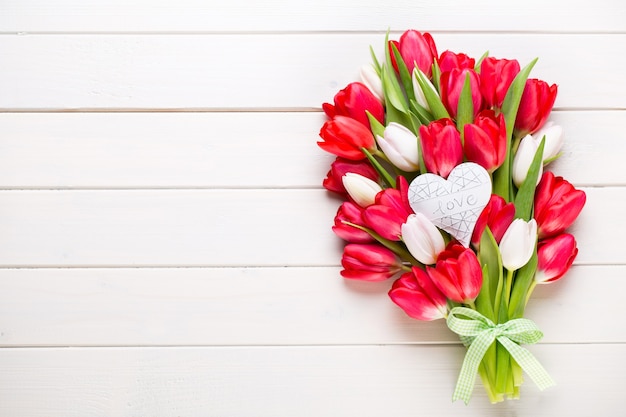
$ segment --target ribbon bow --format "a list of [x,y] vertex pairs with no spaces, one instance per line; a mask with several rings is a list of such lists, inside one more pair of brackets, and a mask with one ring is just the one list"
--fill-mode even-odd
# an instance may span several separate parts
[[[501,324],[495,324],[489,319],[477,311],[463,307],[455,307],[450,312],[447,319],[447,325],[454,332],[460,335],[462,340],[467,341],[469,345],[461,370],[453,396],[453,400],[462,399],[466,404],[469,402],[480,363],[488,348],[496,339],[505,347],[512,357],[529,376],[540,390],[553,386],[555,382],[532,354],[526,349],[519,346],[520,343],[529,344],[534,344],[542,338],[543,334],[534,322],[523,318],[510,320]],[[461,318],[458,316],[464,316],[470,319]]]

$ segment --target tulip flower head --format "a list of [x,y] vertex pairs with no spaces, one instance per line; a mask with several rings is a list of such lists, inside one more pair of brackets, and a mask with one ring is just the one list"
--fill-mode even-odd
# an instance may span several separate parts
[[534,278],[537,283],[550,283],[555,281],[562,277],[569,269],[577,255],[578,251],[574,236],[570,234],[564,233],[552,238],[538,242],[538,267],[536,272]]
[[[538,149],[540,142],[535,141],[531,135],[526,135],[520,142],[518,149],[513,161],[512,176],[514,184],[519,188],[528,175],[529,170],[535,155]],[[543,165],[541,164],[539,168],[539,174],[537,180],[537,184],[539,183],[543,170]]]
[[324,124],[320,131],[320,137],[324,140],[317,142],[318,146],[324,150],[337,156],[352,160],[362,160],[367,158],[361,149],[371,150],[375,149],[375,139],[368,127],[350,117],[338,115]]
[[451,116],[456,119],[458,109],[458,105],[463,87],[467,76],[469,76],[473,108],[473,116],[475,117],[480,112],[482,103],[482,97],[480,91],[480,82],[478,74],[472,69],[454,69],[442,73],[440,81],[442,101]]
[[527,222],[522,219],[515,219],[511,224],[504,234],[499,245],[503,265],[507,270],[512,271],[517,270],[528,263],[534,251],[537,238],[537,222],[533,219]]
[[409,172],[413,172],[419,170],[418,138],[409,129],[400,124],[392,121],[385,129],[383,137],[379,136],[377,138],[379,146],[392,164],[404,171]]
[[393,302],[403,309],[408,316],[420,320],[430,321],[446,317],[447,313],[447,301],[445,295],[436,287],[427,273],[417,267],[413,267],[411,272],[404,273],[399,279],[395,281],[389,293],[389,296]]
[[364,160],[354,161],[339,157],[338,156],[332,164],[327,176],[323,181],[323,186],[328,190],[343,195],[348,195],[343,184],[342,177],[348,172],[359,174],[376,182],[379,182],[379,176],[375,169],[369,163]]
[[458,165],[463,161],[463,152],[460,135],[453,121],[449,119],[440,119],[429,124],[420,126],[420,133],[421,148],[426,169],[430,172],[446,178],[452,169]]
[[346,200],[339,208],[335,217],[332,229],[335,234],[346,241],[353,243],[368,243],[374,240],[370,234],[365,231],[351,225],[365,226],[362,218],[363,208],[354,203]]
[[322,107],[324,111],[331,119],[338,115],[346,116],[358,121],[368,128],[371,126],[366,112],[371,113],[381,124],[384,120],[384,109],[382,103],[370,90],[364,83],[353,82],[337,93],[334,98],[334,105],[325,102]]
[[464,152],[468,161],[474,162],[480,165],[490,173],[502,165],[506,157],[507,145],[506,128],[502,112],[497,117],[492,110],[485,110],[478,114],[473,124],[464,125]]
[[564,141],[563,136],[563,130],[561,126],[557,125],[551,121],[547,121],[542,128],[532,135],[538,146],[544,136],[546,141],[544,145],[543,160],[544,163],[557,157],[562,147]]
[[340,273],[345,278],[362,280],[367,281],[383,281],[393,276],[401,270],[401,261],[392,251],[380,245],[374,244],[359,244],[351,243],[345,246],[341,262],[344,269]]
[[401,238],[401,225],[405,223],[409,215],[413,213],[406,198],[406,182],[403,177],[399,177],[397,189],[388,188],[384,190],[376,195],[374,204],[367,207],[363,213],[363,218],[367,226],[386,239],[398,242]]
[[518,60],[498,59],[491,57],[487,57],[481,62],[480,73],[480,88],[484,101],[485,106],[489,108],[500,108],[514,79],[520,71],[520,66]]
[[517,137],[522,137],[528,134],[534,133],[542,127],[546,121],[551,111],[556,99],[558,89],[556,83],[550,86],[544,81],[536,79],[528,79],[525,85],[515,122],[515,129],[517,133]]
[[537,221],[539,229],[539,238],[544,238],[554,236],[561,233],[565,230],[573,223],[580,213],[586,201],[586,195],[584,191],[576,189],[571,183],[559,176],[555,177],[552,172],[548,171],[543,174],[535,193],[534,210],[534,216]]
[[447,50],[440,55],[438,63],[441,73],[448,72],[454,69],[474,69],[475,65],[475,59],[470,57],[463,53],[455,53],[451,51]]
[[499,244],[504,234],[514,219],[515,213],[515,207],[513,203],[508,203],[500,196],[496,194],[492,194],[488,203],[479,216],[476,223],[472,236],[471,242],[474,247],[478,247],[480,242],[481,237],[486,227],[488,226],[497,244]]
[[423,264],[428,265],[435,263],[439,254],[445,249],[445,242],[441,233],[437,227],[421,213],[416,213],[409,216],[406,221],[401,227],[402,239],[406,245],[408,250],[417,260]]
[[460,254],[456,257],[447,257],[443,260],[441,254],[438,260],[435,267],[427,267],[427,271],[435,284],[447,298],[455,302],[464,303],[471,303],[477,297],[482,285],[483,278],[481,267],[474,251],[464,248],[460,245],[457,246],[461,246]]
[[[419,68],[423,72],[430,78],[432,71],[432,66],[434,61],[438,54],[435,43],[431,35],[427,32],[423,33],[413,30],[407,30],[400,38],[398,45],[398,49],[402,58],[405,63],[410,75],[415,67]],[[393,57],[393,53],[390,55]]]
[[343,184],[348,194],[356,204],[362,207],[366,207],[370,205],[374,204],[376,195],[382,190],[381,186],[376,182],[359,174],[353,173],[347,173],[342,178]]
[[360,77],[361,81],[372,93],[381,103],[384,102],[384,95],[382,83],[381,79],[372,65],[363,65],[360,70]]

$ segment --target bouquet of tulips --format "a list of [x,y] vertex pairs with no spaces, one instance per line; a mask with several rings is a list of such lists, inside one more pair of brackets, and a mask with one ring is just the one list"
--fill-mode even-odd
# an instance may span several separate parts
[[550,283],[562,277],[570,267],[578,251],[574,236],[565,232],[581,212],[586,199],[585,193],[543,167],[558,158],[562,142],[562,127],[547,121],[557,95],[557,86],[529,76],[536,59],[521,69],[517,60],[499,59],[485,55],[477,60],[465,54],[446,51],[439,55],[432,35],[408,29],[398,41],[385,39],[384,59],[379,60],[372,50],[373,64],[361,68],[361,81],[351,83],[335,95],[333,104],[322,104],[328,119],[321,128],[319,147],[337,156],[323,182],[325,188],[345,198],[336,215],[332,231],[347,242],[343,251],[341,276],[350,279],[377,281],[395,278],[388,295],[408,316],[420,320],[445,319],[447,325],[468,348],[452,399],[469,402],[478,373],[492,403],[518,397],[524,372],[542,389],[555,384],[547,372],[523,345],[536,343],[543,335],[534,322],[524,317],[524,310],[536,284]]

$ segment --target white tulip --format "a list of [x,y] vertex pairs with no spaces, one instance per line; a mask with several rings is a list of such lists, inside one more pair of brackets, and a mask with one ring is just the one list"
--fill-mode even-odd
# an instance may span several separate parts
[[354,173],[346,173],[342,178],[342,182],[346,190],[355,203],[364,208],[375,203],[376,194],[382,190],[381,186],[374,181],[361,175]]
[[427,87],[431,89],[437,96],[438,94],[434,86],[426,76],[424,73],[419,70],[416,66],[412,75],[412,80],[413,88],[417,103],[421,106],[425,108],[426,110],[431,111],[430,107],[427,101],[424,93],[417,79],[418,72],[419,72]]
[[398,123],[392,122],[384,129],[384,137],[377,136],[377,140],[378,144],[391,163],[402,170],[408,172],[413,172],[419,170],[418,138],[414,133],[404,126]]
[[[534,157],[540,144],[529,134],[522,138],[513,161],[512,174],[513,181],[517,187],[520,187],[526,178]],[[543,166],[541,163],[537,180],[537,185],[539,182],[543,172]]]
[[543,156],[543,162],[544,162],[557,156],[560,151],[564,141],[563,136],[563,130],[561,126],[549,121],[538,131],[532,135],[536,142],[538,147],[543,137],[545,136],[545,140]]
[[384,96],[382,82],[376,71],[372,65],[363,65],[360,70],[360,74],[361,82],[373,93],[376,98],[382,102],[384,102]]
[[421,213],[416,213],[409,216],[406,221],[401,227],[402,239],[406,245],[410,253],[420,262],[425,265],[431,265],[435,263],[438,255],[445,249],[445,242],[441,233],[434,224]]
[[499,245],[503,266],[510,271],[514,271],[527,264],[533,254],[537,237],[537,224],[534,218],[527,222],[522,219],[515,219],[511,224],[504,234]]

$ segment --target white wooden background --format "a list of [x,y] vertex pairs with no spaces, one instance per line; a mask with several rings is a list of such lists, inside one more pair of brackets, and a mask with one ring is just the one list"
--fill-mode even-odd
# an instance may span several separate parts
[[[626,290],[625,218],[626,180],[623,161],[626,154],[626,3],[619,0],[559,1],[320,0],[315,2],[232,0],[0,0],[0,415],[9,417],[138,416],[559,416],[622,415],[626,376],[626,327],[620,312]],[[357,76],[359,66],[369,62],[369,44],[380,52],[387,27],[395,37],[408,28],[432,32],[439,47],[478,56],[487,49],[495,57],[517,58],[523,65],[537,55],[540,59],[532,75],[560,85],[553,119],[563,125],[567,136],[564,155],[552,168],[588,192],[588,204],[573,230],[579,240],[580,255],[567,278],[538,289],[527,313],[546,332],[541,344],[530,347],[559,384],[542,394],[527,380],[520,400],[491,406],[479,385],[469,407],[450,400],[464,350],[442,322],[422,323],[409,319],[386,298],[390,283],[345,282],[338,275],[341,243],[329,230],[339,202],[320,186],[332,158],[314,145],[324,117],[320,105]]]

